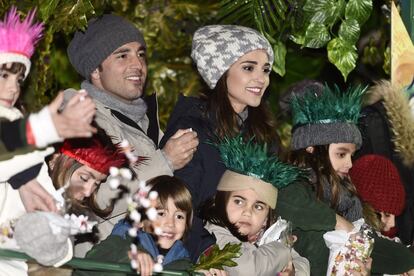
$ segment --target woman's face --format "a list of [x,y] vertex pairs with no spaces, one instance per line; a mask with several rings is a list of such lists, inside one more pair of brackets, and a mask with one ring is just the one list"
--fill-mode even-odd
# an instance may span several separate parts
[[226,212],[230,223],[234,224],[238,230],[240,234],[247,236],[249,241],[254,240],[266,224],[266,220],[269,212],[269,206],[263,202],[259,200],[257,193],[251,189],[245,189],[247,190],[236,191],[232,191],[228,202],[226,206]]
[[355,144],[349,143],[335,143],[329,145],[329,158],[332,166],[336,173],[342,178],[347,177],[349,171],[352,167],[352,156],[356,150]]
[[80,201],[90,196],[102,182],[106,179],[107,175],[101,173],[85,165],[84,165],[79,168],[75,170],[70,179],[69,193],[71,193],[74,198]]
[[262,50],[254,50],[240,57],[229,69],[227,75],[227,80],[228,96],[231,104],[235,112],[238,113],[242,112],[247,107],[245,106],[257,107],[261,102],[262,97],[269,84],[269,76],[271,69],[266,51]]
[[[12,73],[4,69],[0,69],[0,105],[5,107],[10,108],[14,106],[20,94],[21,87],[20,87],[23,81],[24,77],[23,73]],[[7,64],[6,67],[7,69]]]

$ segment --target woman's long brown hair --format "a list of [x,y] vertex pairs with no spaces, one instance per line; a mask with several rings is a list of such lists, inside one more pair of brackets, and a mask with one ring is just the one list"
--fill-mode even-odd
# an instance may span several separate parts
[[[216,86],[213,90],[205,91],[203,97],[207,99],[208,107],[208,111],[213,115],[216,122],[216,134],[218,138],[222,139],[225,137],[233,137],[240,133],[240,128],[237,121],[238,116],[232,106],[228,97],[227,78],[227,72],[225,72],[218,82]],[[276,130],[276,123],[273,116],[268,107],[267,102],[263,99],[258,107],[248,107],[248,117],[244,123],[246,129],[244,136],[247,138],[255,137],[256,141],[260,143],[266,143],[270,145],[276,144],[280,145],[280,140]]]

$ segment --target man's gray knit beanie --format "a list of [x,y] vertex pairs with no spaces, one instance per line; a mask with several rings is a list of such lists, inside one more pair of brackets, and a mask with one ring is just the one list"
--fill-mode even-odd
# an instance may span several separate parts
[[144,47],[146,47],[146,43],[142,34],[132,23],[119,16],[111,14],[106,14],[101,17],[91,19],[88,23],[87,28],[85,32],[77,31],[74,36],[67,49],[68,56],[71,63],[78,73],[86,79],[90,79],[90,74],[115,50],[125,44],[132,42],[138,42]]
[[271,66],[275,57],[271,46],[267,39],[257,31],[247,27],[232,25],[209,25],[201,28],[196,31],[193,37],[191,56],[195,63],[200,74],[211,89],[215,87],[218,81],[225,72],[242,56],[253,50],[263,49],[267,52]]

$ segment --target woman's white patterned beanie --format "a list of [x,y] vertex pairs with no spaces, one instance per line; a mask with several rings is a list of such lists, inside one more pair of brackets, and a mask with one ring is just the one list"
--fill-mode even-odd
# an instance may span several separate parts
[[274,54],[271,46],[267,39],[257,31],[247,27],[232,25],[209,25],[201,28],[196,31],[193,38],[191,56],[195,63],[200,74],[211,89],[215,87],[218,81],[225,72],[242,56],[251,51],[262,49],[266,51],[268,55],[270,65],[272,65],[274,58]]

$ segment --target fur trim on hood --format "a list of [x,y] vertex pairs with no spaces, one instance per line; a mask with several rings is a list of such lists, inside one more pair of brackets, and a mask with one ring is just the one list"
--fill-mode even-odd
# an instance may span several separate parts
[[394,86],[388,81],[383,80],[376,83],[376,85],[370,88],[365,97],[365,105],[370,105],[382,100],[387,114],[388,120],[393,136],[393,142],[395,146],[395,150],[400,156],[405,166],[414,166],[414,118],[411,113],[409,102],[405,94],[398,87]]

